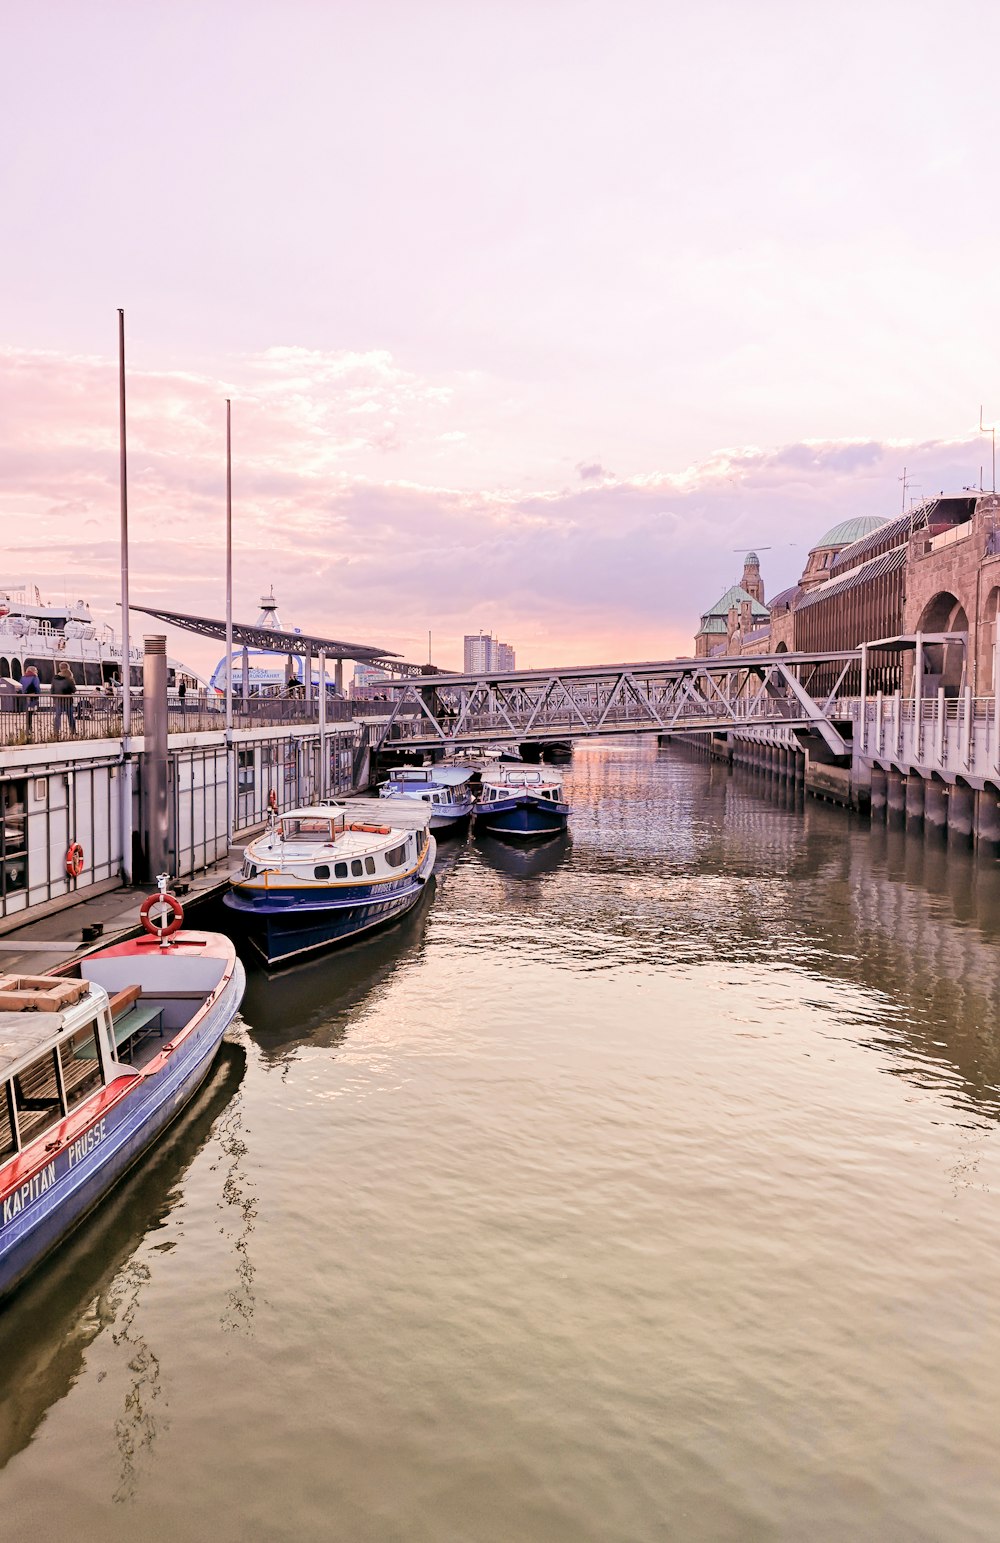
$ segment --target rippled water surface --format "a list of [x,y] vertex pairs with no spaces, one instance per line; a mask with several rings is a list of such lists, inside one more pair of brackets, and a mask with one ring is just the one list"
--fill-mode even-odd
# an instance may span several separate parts
[[5,1537],[88,1540],[370,1540],[374,1543],[623,1543],[642,1540],[993,1540],[1000,1536],[1000,1271],[997,873],[775,791],[774,784],[638,741],[579,746],[565,778],[574,809],[572,840],[528,853],[486,841],[444,846],[435,893],[396,933],[273,980],[252,973],[241,1033],[172,1137],[0,1318],[0,1491]]

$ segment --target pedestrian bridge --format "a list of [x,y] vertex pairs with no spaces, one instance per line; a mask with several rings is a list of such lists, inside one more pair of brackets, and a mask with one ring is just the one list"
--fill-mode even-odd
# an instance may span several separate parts
[[435,674],[394,686],[394,703],[386,718],[369,728],[373,750],[460,748],[628,733],[700,733],[777,725],[819,733],[833,756],[849,756],[851,746],[840,731],[850,712],[845,686],[850,672],[863,665],[861,649],[809,654],[785,652],[768,655],[676,659],[667,661],[471,675]]

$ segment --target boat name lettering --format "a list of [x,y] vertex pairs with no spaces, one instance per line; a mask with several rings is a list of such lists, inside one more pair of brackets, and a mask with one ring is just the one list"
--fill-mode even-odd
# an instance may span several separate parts
[[16,1218],[25,1207],[46,1192],[56,1181],[56,1166],[54,1160],[4,1199],[2,1218],[4,1224]]
[[67,1149],[69,1169],[80,1162],[99,1144],[104,1140],[106,1135],[105,1118],[74,1141],[70,1143]]

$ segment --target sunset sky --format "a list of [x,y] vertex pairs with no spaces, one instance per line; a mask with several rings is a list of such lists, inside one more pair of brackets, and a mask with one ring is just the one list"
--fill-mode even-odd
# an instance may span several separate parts
[[[689,650],[699,614],[741,571],[740,547],[758,546],[769,593],[794,580],[822,529],[847,515],[896,512],[904,463],[920,493],[990,481],[990,441],[976,432],[980,408],[1000,422],[996,96],[989,74],[1000,40],[997,8],[980,4],[673,4],[668,0],[452,0],[81,6],[43,3],[6,8],[0,64],[0,304],[0,502],[6,582],[31,578],[52,598],[85,595],[111,620],[118,589],[116,306],[127,309],[133,599],[222,615],[225,396],[233,397],[236,618],[254,618],[260,593],[273,582],[287,624],[382,645],[419,660],[432,627],[436,663],[460,665],[462,633],[484,627],[515,643],[520,665],[663,657]],[[170,650],[205,668],[218,650],[173,636]]]

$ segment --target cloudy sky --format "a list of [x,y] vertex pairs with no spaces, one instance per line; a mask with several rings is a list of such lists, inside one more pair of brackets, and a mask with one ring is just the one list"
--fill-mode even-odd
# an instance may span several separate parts
[[[996,101],[989,74],[1000,40],[997,8],[959,3],[675,3],[671,0],[278,0],[148,5],[40,3],[6,8],[0,64],[0,507],[6,580],[34,578],[50,596],[85,594],[111,618],[118,577],[116,306],[127,309],[133,598],[222,614],[225,396],[233,398],[236,618],[251,618],[272,581],[286,622],[423,656],[431,627],[436,663],[460,664],[462,632],[484,627],[515,643],[520,664],[656,657],[689,650],[698,615],[740,572],[739,547],[758,546],[769,592],[793,580],[824,527],[850,514],[895,512],[904,464],[920,493],[990,481],[990,442],[976,433],[980,403],[999,422]],[[173,637],[172,650],[204,666],[214,651]]]

